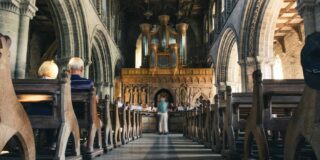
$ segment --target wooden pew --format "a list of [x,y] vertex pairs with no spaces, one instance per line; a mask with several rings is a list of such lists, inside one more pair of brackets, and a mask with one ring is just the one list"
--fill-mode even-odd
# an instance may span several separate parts
[[197,129],[196,122],[196,109],[193,109],[189,111],[190,113],[190,124],[191,122],[190,129],[190,140],[191,138],[194,142],[196,140],[195,136],[196,137],[197,130],[196,127]]
[[87,134],[82,134],[83,138],[87,140],[85,142],[84,145],[85,145],[84,152],[84,158],[87,159],[91,159],[98,156],[102,155],[104,150],[103,151],[102,144],[102,122],[98,116],[97,109],[97,103],[95,90],[94,88],[92,89],[87,91],[83,90],[79,91],[73,91],[72,94],[72,101],[73,105],[78,121],[80,129],[85,129],[87,132]]
[[320,159],[320,120],[319,116],[320,110],[320,91],[311,88],[306,85],[300,102],[296,111],[290,121],[288,125],[287,132],[285,140],[284,153],[284,159],[302,159],[301,155],[299,154],[301,149],[300,146],[304,141],[308,142],[313,150],[314,155],[311,155],[310,159]]
[[19,97],[19,101],[25,106],[27,110],[32,109],[35,105],[44,107],[52,110],[52,114],[45,115],[41,114],[30,114],[29,117],[33,128],[38,129],[54,129],[59,130],[57,145],[55,156],[56,159],[64,159],[68,140],[68,139],[72,134],[73,142],[75,147],[73,151],[73,155],[67,158],[74,159],[81,159],[80,152],[80,136],[78,123],[72,106],[71,99],[71,95],[70,82],[69,77],[65,76],[62,80],[45,80],[41,79],[35,80],[13,80],[16,93]]
[[157,121],[158,117],[157,112],[143,112],[141,113],[142,121],[142,127],[143,125],[142,132],[145,133],[157,133],[158,131],[158,125]]
[[184,130],[184,137],[189,138],[190,134],[190,120],[189,113],[190,113],[187,109],[185,116],[185,120],[184,123],[185,121]]
[[140,111],[136,111],[136,133],[137,131],[136,135],[137,133],[137,138],[140,138],[141,136],[141,116]]
[[226,89],[225,94],[226,104],[223,110],[223,114],[224,118],[223,123],[222,137],[223,141],[222,146],[222,155],[228,159],[239,159],[236,148],[236,144],[234,134],[234,124],[233,117],[234,119],[233,112],[233,108],[231,104],[231,95],[232,91],[230,86],[227,86]]
[[[293,108],[299,102],[301,97],[304,84],[303,80],[283,80],[279,81],[275,80],[264,80],[262,84],[261,73],[258,69],[258,71],[254,72],[254,88],[252,104],[253,105],[246,125],[244,141],[244,158],[249,158],[251,151],[253,139],[254,138],[259,151],[258,154],[259,158],[266,158],[270,157],[270,152],[274,156],[273,150],[270,150],[265,131],[269,130],[275,132],[284,132],[288,123],[291,118],[289,114],[285,117],[272,117],[273,109],[284,109]],[[281,113],[278,110],[277,114]]]
[[[282,81],[274,80],[264,80],[263,83],[265,90],[260,95],[263,99],[264,103],[262,103],[261,110],[263,116],[263,124],[264,130],[276,131],[277,132],[285,130],[287,124],[290,117],[282,117],[278,118],[272,117],[273,111],[272,113],[273,108],[277,110],[276,114],[284,114],[280,112],[280,109],[284,109],[291,108],[299,101],[301,94],[301,86],[303,86],[303,80],[280,80]],[[239,131],[244,131],[246,126],[247,120],[249,114],[256,114],[251,110],[253,103],[253,93],[233,93],[231,99],[230,113],[232,113],[227,116],[232,124],[228,125],[233,129],[233,132],[229,132],[232,139],[235,139],[235,142],[238,141],[239,135]],[[239,158],[240,155],[236,154],[241,152],[242,147],[238,148],[233,142],[232,144],[233,146],[231,152],[229,149],[229,156],[232,155]]]
[[132,124],[131,111],[129,107],[127,110],[126,116],[127,114],[127,126],[128,128],[127,129],[129,140],[130,141],[134,140],[133,139],[133,129]]
[[142,119],[142,114],[141,113],[143,112],[139,111],[139,135],[141,139],[142,135],[143,132],[142,131],[143,126]]
[[204,135],[204,143],[205,147],[210,148],[211,148],[212,138],[211,133],[212,135],[212,121],[213,123],[212,116],[212,106],[210,105],[205,108],[205,112],[203,113],[207,116],[205,116]]
[[117,106],[116,105],[112,105],[111,108],[111,115],[113,131],[114,135],[113,136],[113,141],[115,149],[116,147],[120,147],[122,142],[121,141],[121,129],[120,125],[119,110]]
[[11,45],[11,41],[8,36],[4,36],[0,33],[0,93],[0,152],[2,151],[9,140],[15,136],[18,136],[19,141],[22,146],[22,150],[23,156],[20,158],[28,160],[33,160],[36,158],[35,151],[35,144],[32,130],[30,122],[27,115],[24,110],[22,106],[18,101],[12,84],[10,66],[10,53],[9,49]]
[[212,117],[212,132],[211,130],[212,140],[211,145],[212,151],[214,151],[216,153],[220,153],[222,148],[222,136],[221,132],[222,130],[223,118],[221,113],[222,107],[221,105],[220,107],[220,103],[224,103],[222,101],[223,96],[215,95],[214,99],[214,103],[213,108],[211,113]]
[[197,108],[199,109],[198,116],[198,138],[197,138],[199,143],[202,144],[204,144],[205,137],[204,136],[204,128],[205,126],[204,125],[206,113],[205,115],[204,110],[205,109],[203,105],[202,105]]
[[126,112],[127,114],[127,109],[123,107],[121,108],[119,108],[120,118],[120,127],[122,128],[121,135],[121,139],[122,145],[127,144],[129,141],[128,130],[127,121],[127,117]]
[[168,112],[168,129],[170,133],[183,133],[184,122],[185,118],[185,111],[176,111],[172,112]]
[[136,118],[136,111],[135,110],[131,110],[131,116],[132,128],[132,132],[133,140],[136,140],[138,138],[137,135],[137,125],[136,121],[137,123]]
[[109,95],[105,95],[105,99],[99,101],[102,103],[103,107],[103,113],[104,113],[102,117],[103,117],[102,119],[104,120],[103,135],[103,147],[105,152],[108,152],[112,150],[114,145],[113,142],[113,137],[112,124],[110,112],[110,99]]
[[189,120],[188,113],[190,112],[186,111],[185,110],[185,114],[183,124],[183,136],[187,138],[188,138],[189,132],[189,127],[188,129],[189,125]]

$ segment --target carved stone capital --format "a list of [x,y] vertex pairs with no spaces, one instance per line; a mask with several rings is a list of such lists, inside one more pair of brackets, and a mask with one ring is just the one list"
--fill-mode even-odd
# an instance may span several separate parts
[[247,62],[243,59],[240,59],[238,62],[238,63],[241,67],[245,65],[246,63]]
[[255,65],[256,62],[255,57],[247,57],[246,60],[246,64],[249,65]]
[[71,58],[68,57],[66,58],[60,58],[56,60],[57,65],[61,67],[58,68],[67,68],[68,62],[69,64],[69,59]]
[[85,60],[84,63],[85,66],[90,66],[92,63],[92,61],[90,60]]
[[22,3],[21,1],[20,8],[20,14],[23,15],[24,15],[31,18],[32,19],[35,15],[35,14],[38,9],[36,6],[29,1],[23,1]]
[[0,2],[0,9],[3,10],[9,11],[14,13],[19,14],[20,11],[19,10],[20,2],[17,0],[3,0],[1,1]]

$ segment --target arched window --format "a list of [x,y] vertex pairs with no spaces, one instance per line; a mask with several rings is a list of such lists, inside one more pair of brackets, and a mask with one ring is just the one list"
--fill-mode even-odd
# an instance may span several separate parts
[[231,86],[233,92],[241,92],[242,88],[241,70],[241,68],[239,64],[238,63],[238,47],[237,43],[233,43],[235,44],[232,46],[231,52],[229,58],[228,64],[227,85]]
[[281,79],[279,80],[283,79],[283,71],[281,57],[280,59],[279,55],[276,55],[274,60],[273,71],[273,78],[276,79]]
[[142,64],[142,35],[139,35],[139,36],[136,42],[135,58],[135,68],[140,68]]
[[215,27],[216,23],[215,25],[216,15],[216,3],[214,2],[212,6],[211,13],[211,28],[210,32],[215,30]]
[[222,14],[225,10],[225,0],[221,0],[221,12]]

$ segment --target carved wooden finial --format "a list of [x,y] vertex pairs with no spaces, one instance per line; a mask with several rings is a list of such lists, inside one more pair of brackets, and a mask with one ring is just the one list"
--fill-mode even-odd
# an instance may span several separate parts
[[3,54],[7,54],[9,57],[10,52],[9,49],[11,45],[11,40],[9,36],[5,35],[2,35],[0,32],[0,58],[1,58]]
[[261,70],[257,70],[253,72],[253,81],[255,84],[258,83],[262,83],[262,74]]

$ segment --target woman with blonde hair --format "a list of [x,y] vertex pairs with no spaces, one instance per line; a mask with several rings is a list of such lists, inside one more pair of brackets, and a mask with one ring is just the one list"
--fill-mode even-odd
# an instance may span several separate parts
[[[56,79],[58,75],[59,71],[59,69],[56,63],[52,60],[47,60],[49,61],[44,61],[41,65],[38,70],[38,76],[42,79]],[[56,148],[57,134],[57,130],[55,129],[48,129],[47,131],[46,129],[47,143],[50,150],[55,150]],[[33,109],[33,111],[30,112],[40,112],[40,114],[52,114],[50,110],[50,109],[45,107],[45,103],[41,105],[36,107],[35,105]],[[39,135],[39,130],[36,130],[36,135],[40,136]]]
[[59,69],[56,63],[52,60],[48,61],[44,61],[39,68],[38,72],[38,76],[42,78],[43,79],[56,79],[59,71]]

